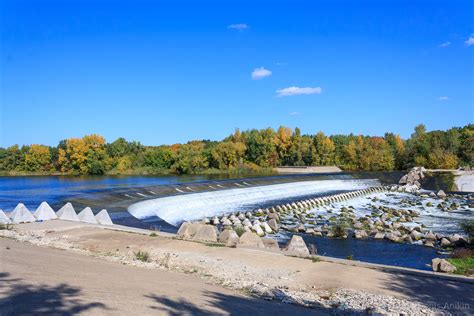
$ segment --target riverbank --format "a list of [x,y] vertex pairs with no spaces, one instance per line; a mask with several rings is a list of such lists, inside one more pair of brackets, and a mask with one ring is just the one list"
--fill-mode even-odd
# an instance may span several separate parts
[[[268,299],[315,308],[319,311],[365,313],[369,310],[381,313],[430,314],[434,313],[433,307],[447,306],[452,312],[468,314],[473,311],[464,309],[467,303],[474,307],[474,301],[469,295],[474,289],[471,279],[459,277],[449,277],[430,272],[423,273],[411,270],[388,267],[381,270],[373,265],[362,264],[346,260],[333,260],[328,263],[324,257],[312,260],[292,257],[267,249],[217,247],[217,245],[174,239],[173,235],[158,233],[146,236],[146,231],[138,231],[131,233],[100,228],[90,225],[59,221],[41,223],[21,224],[12,231],[1,231],[0,235],[19,241],[31,243],[37,246],[62,249],[87,256],[138,267],[191,274],[214,284],[218,284],[226,288]],[[150,255],[146,263],[138,260],[136,254],[141,251]],[[107,271],[107,276],[99,277],[98,281],[123,277]],[[18,262],[28,261],[29,257],[15,257]],[[9,255],[2,245],[2,258]],[[45,269],[42,263],[35,271],[41,271]],[[44,265],[54,263],[53,256]],[[126,284],[132,288],[138,285],[131,280],[132,284]],[[38,252],[44,251],[38,248]]]

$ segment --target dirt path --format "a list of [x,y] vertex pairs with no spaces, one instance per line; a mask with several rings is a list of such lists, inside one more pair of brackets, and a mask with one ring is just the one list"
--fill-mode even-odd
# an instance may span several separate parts
[[267,314],[290,314],[294,315],[315,314],[315,310],[310,310],[302,307],[257,299],[217,286],[209,284],[195,276],[123,265],[65,251],[39,247],[0,237],[0,315],[36,314],[68,314],[85,313],[89,315],[126,314],[134,315],[157,314],[173,315],[246,314],[260,315]]

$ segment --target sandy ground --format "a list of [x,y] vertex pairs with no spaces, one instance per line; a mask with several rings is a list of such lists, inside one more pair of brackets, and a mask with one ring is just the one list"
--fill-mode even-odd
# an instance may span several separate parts
[[[162,306],[156,310],[164,312],[163,308],[177,308],[183,305],[192,308],[199,307],[203,313],[207,311],[225,312],[250,311],[288,311],[274,304],[243,296],[234,291],[212,286],[202,280],[234,289],[251,290],[257,288],[260,296],[265,296],[265,291],[278,291],[284,296],[283,301],[302,303],[320,302],[341,289],[391,297],[405,302],[435,306],[460,314],[470,314],[474,305],[474,283],[472,279],[460,278],[446,278],[434,273],[409,271],[393,268],[380,269],[373,265],[366,265],[339,259],[339,263],[311,260],[286,256],[280,252],[264,251],[252,249],[219,247],[161,236],[153,237],[142,234],[114,231],[63,221],[53,221],[44,223],[22,224],[17,228],[22,240],[42,246],[54,247],[89,255],[85,256],[66,252],[18,244],[1,238],[1,271],[7,273],[6,279],[20,278],[20,283],[32,284],[34,288],[44,281],[52,287],[65,283],[83,290],[79,296],[88,302],[98,302],[120,311],[152,311],[150,306]],[[140,250],[150,252],[151,259],[149,264],[134,260],[134,253]],[[123,266],[118,263],[150,268],[150,270],[129,266]],[[97,311],[103,313],[109,310],[97,307]],[[152,304],[151,295],[157,295],[153,300],[160,303]],[[364,296],[363,300],[373,300],[373,297]],[[324,311],[325,305],[321,304],[316,306]],[[129,298],[122,292],[131,294],[134,299]],[[402,302],[388,301],[396,306]],[[178,314],[184,313],[189,310],[178,310]],[[54,223],[58,230],[50,229]],[[111,261],[105,262],[91,256]],[[373,302],[360,302],[366,304],[378,304]],[[299,309],[294,312],[309,312]],[[183,297],[185,302],[177,304]],[[5,296],[0,301],[5,303]]]
[[224,288],[207,283],[196,276],[130,266],[59,250],[43,248],[2,238],[0,242],[1,270],[0,277],[0,315],[39,314],[72,314],[81,313],[89,315],[126,315],[165,314],[169,315],[252,314],[261,315],[265,313],[302,315],[309,312],[307,308],[252,298]]

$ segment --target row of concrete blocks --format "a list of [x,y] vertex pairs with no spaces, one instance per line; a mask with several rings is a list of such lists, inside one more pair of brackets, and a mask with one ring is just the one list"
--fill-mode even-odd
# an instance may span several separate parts
[[351,199],[375,193],[379,193],[391,190],[389,186],[378,186],[376,187],[372,187],[365,189],[357,190],[349,192],[330,195],[318,198],[314,198],[280,205],[274,206],[269,209],[276,212],[281,212],[294,210],[299,209],[308,209],[320,206],[328,205],[332,203],[340,202]]
[[19,203],[11,213],[7,214],[0,210],[0,223],[4,224],[17,223],[15,224],[23,223],[27,223],[39,221],[44,221],[58,219],[63,220],[105,225],[114,225],[108,213],[105,209],[94,215],[90,207],[87,207],[77,214],[71,203],[67,203],[55,213],[52,207],[46,202],[42,202],[36,210],[35,212],[31,213],[23,203]]

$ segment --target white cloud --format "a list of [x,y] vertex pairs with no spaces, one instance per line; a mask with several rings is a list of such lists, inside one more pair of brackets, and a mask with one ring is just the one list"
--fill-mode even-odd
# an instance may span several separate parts
[[442,101],[447,101],[451,99],[447,96],[441,96],[437,98],[439,99],[437,100]]
[[233,29],[241,31],[249,28],[249,25],[248,25],[244,23],[241,23],[237,24],[232,24],[228,26],[229,29]]
[[291,86],[293,87],[289,87],[281,89],[276,91],[278,97],[291,96],[299,95],[303,95],[320,94],[323,90],[319,87],[301,87]]
[[253,80],[259,80],[269,76],[271,76],[272,72],[270,70],[263,68],[265,67],[259,67],[261,68],[257,68],[252,71],[251,76]]
[[283,62],[276,62],[275,65],[280,66],[285,66],[289,63]]
[[464,41],[465,45],[470,46],[474,45],[474,35],[471,35],[465,42]]
[[447,47],[451,45],[451,43],[452,42],[448,41],[446,42],[445,42],[439,45],[439,46],[443,48]]
[[292,112],[291,111],[290,116],[296,116],[300,115],[300,112]]

